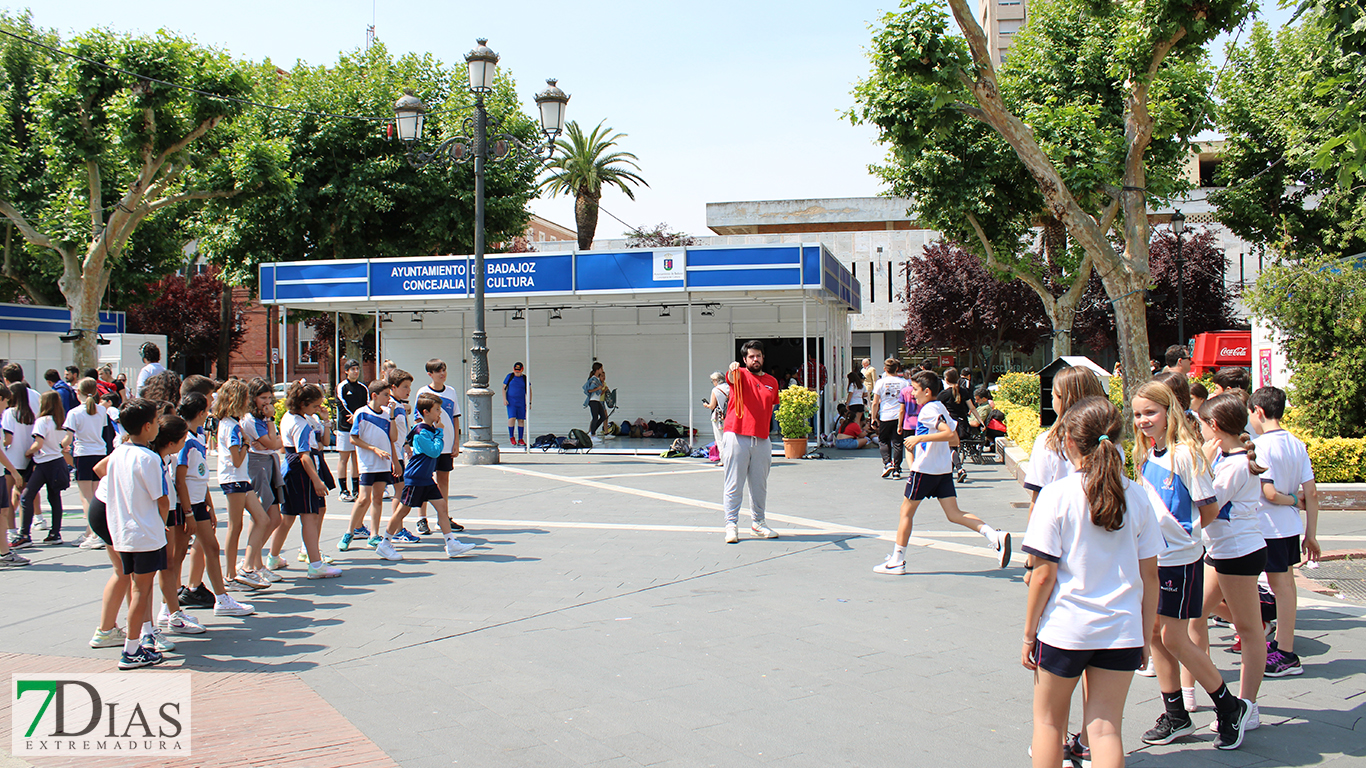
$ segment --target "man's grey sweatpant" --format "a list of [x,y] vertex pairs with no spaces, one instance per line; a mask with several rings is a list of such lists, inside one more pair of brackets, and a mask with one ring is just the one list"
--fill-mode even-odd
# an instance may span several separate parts
[[724,457],[724,497],[723,504],[726,524],[738,524],[738,516],[746,482],[749,482],[753,523],[762,524],[765,519],[767,481],[770,469],[772,447],[769,439],[740,435],[726,431],[722,436],[721,453]]

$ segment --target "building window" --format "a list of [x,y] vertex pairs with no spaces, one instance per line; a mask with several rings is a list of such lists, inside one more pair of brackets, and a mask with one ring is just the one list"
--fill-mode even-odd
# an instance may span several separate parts
[[297,359],[299,364],[316,364],[317,362],[314,353],[314,341],[316,337],[314,328],[310,326],[302,324],[297,324],[296,328],[299,350],[298,358]]

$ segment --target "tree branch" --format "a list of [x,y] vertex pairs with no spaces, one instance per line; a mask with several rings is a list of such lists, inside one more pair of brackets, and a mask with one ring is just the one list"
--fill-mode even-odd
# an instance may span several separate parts
[[61,248],[52,242],[49,237],[38,232],[10,202],[5,200],[0,200],[0,213],[9,219],[20,231],[27,242],[42,247],[61,253]]
[[982,226],[974,214],[969,213],[966,217],[985,249],[988,267],[992,267],[1018,278],[1038,294],[1046,309],[1051,319],[1053,315],[1053,308],[1057,300],[1038,277],[1028,272],[1003,263],[997,260],[994,249],[990,243]]
[[40,289],[29,281],[26,276],[18,274],[14,268],[12,262],[13,249],[12,244],[12,234],[14,226],[11,222],[6,222],[6,228],[3,257],[3,265],[0,269],[5,276],[13,280],[37,303],[41,305],[51,305],[52,302],[46,292]]

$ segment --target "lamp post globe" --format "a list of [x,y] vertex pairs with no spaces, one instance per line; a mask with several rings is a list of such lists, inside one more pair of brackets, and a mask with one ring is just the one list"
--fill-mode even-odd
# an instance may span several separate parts
[[411,145],[421,139],[425,118],[426,106],[410,88],[404,88],[403,96],[398,99],[394,106],[396,129],[399,140]]
[[536,95],[535,100],[539,108],[542,128],[547,137],[552,141],[563,131],[565,124],[565,113],[569,96],[557,86],[557,79],[551,78],[546,80],[547,88]]
[[486,45],[488,38],[478,38],[476,47],[466,54],[465,59],[468,69],[470,91],[474,93],[487,93],[492,92],[498,64],[499,56]]

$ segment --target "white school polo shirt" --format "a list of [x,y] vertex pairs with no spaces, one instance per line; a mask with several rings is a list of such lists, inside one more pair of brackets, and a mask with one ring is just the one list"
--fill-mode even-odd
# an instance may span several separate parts
[[[1253,441],[1256,451],[1258,465],[1267,467],[1267,471],[1258,477],[1262,485],[1269,483],[1280,493],[1300,495],[1301,486],[1305,483],[1314,481],[1314,472],[1304,443],[1293,435],[1283,429],[1277,429],[1262,434]],[[1276,505],[1268,502],[1263,495],[1259,500],[1259,526],[1266,539],[1284,538],[1304,534],[1304,527],[1298,506]]]
[[1261,485],[1257,476],[1251,474],[1247,455],[1244,451],[1225,455],[1222,451],[1215,455],[1213,486],[1216,502],[1220,509],[1218,516],[1202,533],[1210,558],[1219,559],[1230,559],[1244,556],[1266,546],[1258,521],[1258,514]]
[[[352,425],[350,431],[351,437],[358,437],[370,446],[386,452],[390,451],[390,422],[385,414],[376,412],[368,403],[352,413]],[[382,459],[371,450],[356,447],[357,459],[362,473],[390,473],[392,468],[390,461]]]
[[160,515],[158,500],[168,494],[165,471],[161,457],[149,448],[129,442],[119,445],[111,456],[106,477],[101,485],[105,487],[108,522],[113,548],[118,552],[150,552],[166,546],[165,523]]

